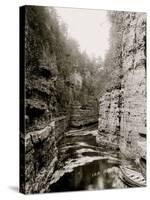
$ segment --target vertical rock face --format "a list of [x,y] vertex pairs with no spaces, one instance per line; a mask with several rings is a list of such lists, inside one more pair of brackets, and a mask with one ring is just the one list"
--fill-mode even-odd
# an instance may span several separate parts
[[112,91],[108,91],[100,100],[100,105],[99,122],[99,133],[100,137],[103,141],[115,144],[118,144],[118,140],[119,124],[119,108],[118,103],[119,105],[119,100],[120,90],[118,89],[113,89]]
[[55,9],[51,8],[37,6],[25,6],[25,47],[24,52],[25,60],[24,64],[25,74],[25,90],[26,132],[33,131],[33,130],[43,128],[52,118],[59,117],[63,115],[70,115],[71,104],[75,101],[79,101],[83,105],[88,100],[88,96],[95,95],[95,88],[94,83],[95,77],[94,75],[96,67],[86,54],[81,54],[76,41],[71,38],[67,37],[67,30],[63,29],[64,24],[60,21]]
[[[24,47],[23,51],[24,57],[21,67],[21,71],[24,71],[25,78],[23,92],[24,94],[21,105],[22,109],[25,113],[23,120],[24,123],[20,135],[20,165],[20,169],[21,179],[20,177],[21,192],[26,193],[46,192],[49,186],[49,181],[56,165],[58,162],[58,150],[59,142],[70,124],[69,124],[72,111],[71,105],[76,101],[80,102],[82,109],[76,110],[76,114],[78,114],[77,121],[73,120],[75,124],[80,126],[89,124],[97,121],[97,103],[95,103],[95,99],[91,99],[88,103],[89,96],[95,95],[94,78],[95,66],[92,69],[93,63],[86,54],[81,53],[75,40],[67,36],[67,31],[64,24],[60,21],[54,8],[50,8],[38,6],[25,6],[22,11],[24,28],[23,26],[24,34],[22,40]],[[83,109],[83,105],[88,106]]]
[[43,129],[36,131],[28,132],[27,135],[22,137],[21,142],[26,145],[25,146],[25,161],[24,166],[22,165],[24,168],[23,172],[21,175],[22,180],[24,179],[24,181],[22,181],[21,189],[25,193],[31,193],[48,192],[49,184],[50,179],[53,173],[58,161],[58,143],[63,136],[68,124],[68,119],[65,117],[59,117],[54,120],[50,123]]
[[122,37],[121,44],[121,64],[118,70],[118,75],[120,78],[120,88],[110,87],[106,92],[100,99],[99,124],[99,134],[100,138],[106,138],[104,139],[113,143],[117,143],[120,147],[122,153],[131,158],[137,158],[140,156],[145,157],[146,147],[147,146],[142,144],[145,143],[146,131],[146,76],[145,72],[146,64],[146,15],[142,13],[123,13]]
[[141,13],[142,14],[129,14],[125,15],[125,26],[126,28],[124,32],[123,43],[123,63],[122,61],[123,78],[121,83],[123,87],[124,86],[122,90],[123,94],[123,99],[121,121],[121,128],[120,132],[121,136],[120,145],[122,152],[123,152],[135,158],[139,153],[145,154],[145,149],[139,151],[139,146],[141,146],[139,142],[141,142],[145,139],[141,137],[146,134],[146,74],[145,70],[146,66],[146,57],[145,53],[146,49],[145,43],[146,37],[146,21],[145,23],[146,18],[145,14]]

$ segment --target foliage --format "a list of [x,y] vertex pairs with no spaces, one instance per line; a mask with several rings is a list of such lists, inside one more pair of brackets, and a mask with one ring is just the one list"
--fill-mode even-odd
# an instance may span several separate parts
[[124,28],[124,12],[112,11],[108,13],[108,16],[112,25],[111,27],[110,34],[110,47],[106,55],[103,67],[103,69],[101,72],[100,82],[101,86],[100,95],[102,95],[105,91],[110,89],[113,87],[117,86],[120,82],[120,77],[122,65],[122,40]]
[[[48,115],[53,116],[59,116],[63,112],[69,112],[72,105],[76,101],[82,104],[86,104],[88,100],[89,96],[96,96],[96,91],[95,78],[99,78],[98,75],[98,62],[95,61],[95,59],[91,60],[85,52],[81,53],[79,48],[79,44],[72,38],[68,36],[67,29],[67,25],[58,18],[55,8],[51,8],[36,6],[26,6],[25,29],[25,58],[26,80],[26,98],[32,100],[27,102],[44,101],[41,105],[45,105],[44,108],[46,108],[41,115],[41,120],[43,120],[43,116],[48,118]],[[27,115],[31,116],[32,111],[31,106],[27,104],[26,107],[28,107],[27,111]],[[33,126],[33,121],[36,121],[31,119]],[[45,88],[43,91],[43,84]],[[39,121],[39,114],[37,119]]]

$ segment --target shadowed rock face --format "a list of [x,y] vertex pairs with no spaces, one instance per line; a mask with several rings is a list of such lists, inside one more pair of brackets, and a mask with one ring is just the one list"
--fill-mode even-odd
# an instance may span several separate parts
[[44,192],[48,191],[50,179],[55,169],[55,167],[58,161],[58,144],[57,144],[62,137],[67,128],[68,124],[68,118],[64,117],[60,117],[55,119],[51,122],[43,129],[36,131],[28,132],[25,137],[24,134],[21,139],[21,148],[25,148],[25,152],[21,151],[26,155],[22,155],[22,157],[21,164],[24,169],[21,172],[21,179],[23,184],[21,186],[21,190],[25,192],[26,193],[35,193]]
[[120,147],[122,153],[131,158],[136,159],[145,156],[146,150],[146,145],[142,145],[142,143],[145,144],[146,126],[146,70],[145,72],[146,64],[146,26],[146,15],[142,13],[124,13],[124,27],[122,41],[122,57],[121,64],[118,74],[121,78],[120,79],[120,88],[118,89],[111,87],[100,99],[99,124],[99,138],[104,139],[113,143],[117,143]]
[[119,178],[120,169],[119,168],[120,161],[119,158],[119,153],[114,149],[106,149],[105,145],[103,146],[99,146],[97,138],[97,125],[88,126],[81,129],[72,129],[66,132],[67,119],[66,117],[62,117],[56,119],[43,129],[37,131],[29,132],[24,139],[25,139],[25,173],[22,177],[25,181],[25,185],[22,185],[22,189],[24,186],[25,193],[37,193],[76,190],[92,190],[108,188],[122,188],[126,187],[123,183]]
[[[25,80],[24,83],[25,84],[23,111],[25,111],[24,122],[25,130],[22,130],[20,141],[21,163],[21,191],[27,193],[31,193],[46,192],[49,186],[49,182],[58,161],[58,150],[60,141],[64,136],[65,132],[68,131],[68,127],[71,123],[80,127],[86,125],[97,122],[97,104],[95,104],[95,99],[91,99],[88,103],[89,96],[94,94],[94,85],[92,86],[90,82],[91,78],[86,76],[91,70],[92,62],[80,53],[75,41],[66,37],[63,31],[59,25],[59,21],[54,8],[49,8],[37,6],[24,6],[22,15],[25,15],[23,20],[24,28],[23,43],[25,43],[23,51],[24,59],[20,69],[24,71]],[[76,117],[77,121],[75,123],[72,113],[72,120],[70,116],[72,112],[71,104],[76,101],[79,101],[81,106],[86,103],[86,108],[81,108],[78,113],[79,117]],[[89,140],[94,138],[87,136]],[[86,66],[84,70],[85,61],[86,59]],[[75,51],[77,54],[73,55]],[[71,46],[71,41],[73,42]],[[90,142],[94,143],[95,141]]]
[[[94,62],[89,59],[88,56],[82,54],[79,49],[76,41],[70,37],[67,36],[67,29],[66,32],[62,28],[62,23],[57,16],[56,10],[52,7],[32,6],[24,6],[25,18],[25,26],[23,42],[25,41],[24,55],[25,61],[21,67],[21,70],[24,66],[25,76],[25,108],[26,114],[25,118],[26,122],[26,132],[44,128],[48,124],[51,119],[65,115],[70,115],[71,110],[71,106],[75,101],[79,101],[82,106],[85,103],[89,105],[88,101],[91,96],[95,96],[95,88],[93,79],[95,79],[94,73],[95,71],[95,67]],[[89,114],[92,110],[92,108],[88,113],[88,108],[87,111],[78,113],[82,115],[81,119],[82,123],[76,122],[76,124],[81,126],[96,121],[94,114],[97,115],[97,112]],[[82,119],[87,115],[89,116],[86,120]],[[94,120],[91,120],[90,117],[94,117]],[[93,100],[95,104],[95,99]]]

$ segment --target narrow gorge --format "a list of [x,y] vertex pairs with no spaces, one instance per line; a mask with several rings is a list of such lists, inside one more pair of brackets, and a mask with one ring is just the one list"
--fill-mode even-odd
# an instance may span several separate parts
[[80,52],[79,45],[73,38],[68,36],[67,28],[65,23],[61,22],[55,9],[50,7],[30,6],[24,6],[22,10],[21,20],[24,20],[24,34],[21,39],[24,40],[24,59],[22,63],[25,69],[24,95],[21,104],[21,110],[24,114],[23,124],[20,135],[20,191],[24,193],[37,193],[88,190],[111,188],[126,188],[130,186],[120,178],[121,174],[120,166],[128,165],[133,169],[140,173],[146,178],[146,166],[141,163],[141,159],[146,164],[146,14],[144,13],[109,11],[108,16],[111,24],[110,35],[110,47],[105,57],[104,61],[98,61],[90,58],[85,52]]

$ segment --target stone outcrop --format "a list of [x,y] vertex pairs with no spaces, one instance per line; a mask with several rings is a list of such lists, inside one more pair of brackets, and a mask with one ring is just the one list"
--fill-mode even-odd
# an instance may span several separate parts
[[[122,68],[124,76],[121,83],[123,87],[122,91],[123,93],[123,102],[122,106],[121,125],[120,123],[121,129],[120,131],[121,135],[120,146],[123,153],[127,153],[134,158],[141,154],[141,151],[139,151],[139,146],[138,142],[142,141],[145,136],[146,132],[146,70],[145,72],[146,66],[146,48],[145,44],[146,40],[146,21],[145,23],[146,18],[145,14],[141,13],[139,14],[130,14],[125,16],[125,26],[127,27],[124,33],[123,42],[124,49],[123,50],[123,59]],[[146,148],[142,150],[146,152]]]
[[120,76],[120,87],[117,89],[112,85],[100,99],[99,124],[99,137],[108,141],[119,145],[121,152],[129,158],[134,159],[141,157],[145,157],[146,151],[146,143],[145,145],[146,137],[146,17],[144,13],[123,13],[123,17],[124,21],[122,29],[123,31],[121,45],[122,51],[121,64],[118,73],[119,78]]
[[82,105],[78,102],[74,103],[74,105],[72,105],[72,109],[70,121],[70,126],[73,127],[80,127],[96,123],[98,122],[98,107],[97,109],[98,105],[97,100],[91,97],[88,101],[86,105]]
[[118,104],[119,106],[120,96],[120,90],[118,89],[114,89],[111,91],[106,93],[100,100],[100,104],[99,123],[99,133],[100,139],[104,142],[112,143],[118,145],[119,135],[120,127],[119,120],[120,110]]
[[36,131],[28,132],[26,136],[22,136],[21,141],[21,145],[22,149],[25,144],[24,155],[22,155],[22,163],[24,163],[24,166],[22,165],[23,168],[21,176],[22,180],[21,191],[25,193],[39,193],[48,192],[49,184],[50,180],[58,161],[58,143],[64,135],[66,128],[67,130],[68,122],[68,118],[64,116],[55,119],[51,122],[43,129]]

